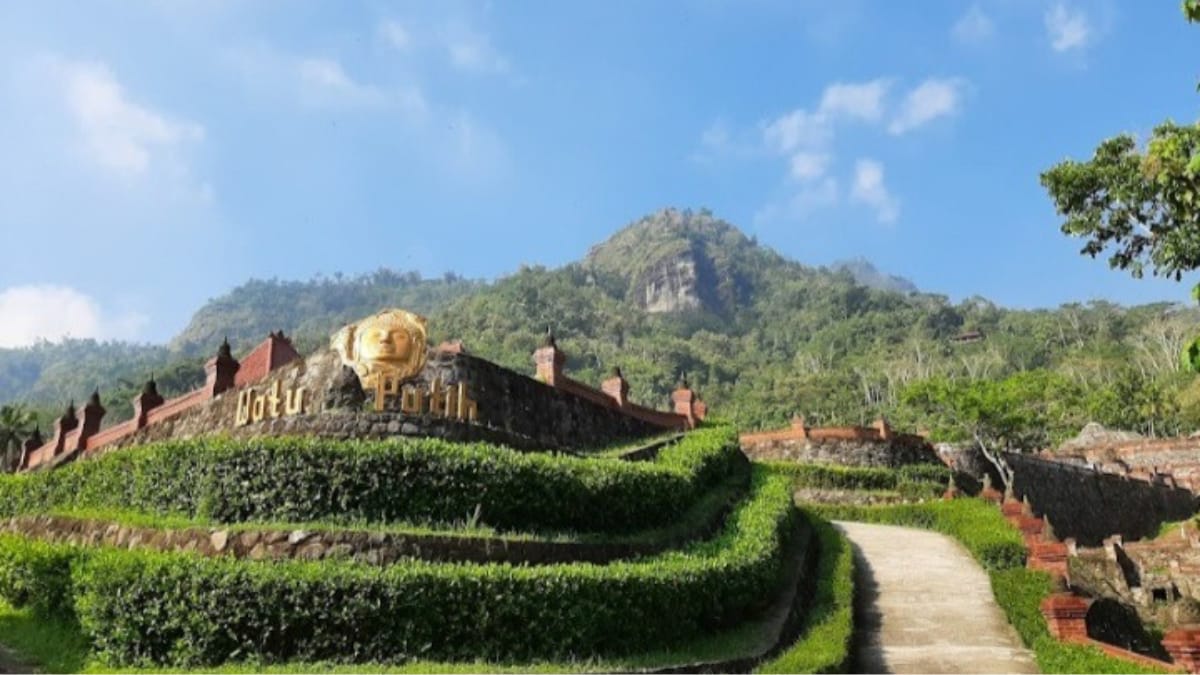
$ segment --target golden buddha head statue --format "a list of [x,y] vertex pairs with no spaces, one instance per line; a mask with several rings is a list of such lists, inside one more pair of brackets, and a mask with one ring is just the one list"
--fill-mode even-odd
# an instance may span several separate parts
[[341,328],[332,338],[331,347],[337,351],[343,363],[353,368],[365,387],[373,386],[379,374],[384,374],[391,378],[407,379],[419,374],[425,365],[427,352],[427,341],[426,319],[419,315],[399,309],[388,309]]

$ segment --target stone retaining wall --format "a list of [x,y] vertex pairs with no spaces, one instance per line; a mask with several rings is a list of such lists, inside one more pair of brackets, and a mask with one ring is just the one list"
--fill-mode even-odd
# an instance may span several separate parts
[[344,392],[355,383],[345,376],[337,353],[326,351],[277,370],[254,387],[264,391],[278,380],[285,390],[303,387],[311,394],[306,414],[274,418],[243,426],[235,425],[239,389],[228,390],[202,405],[128,435],[107,449],[170,439],[184,439],[213,434],[226,434],[236,437],[286,433],[309,434],[335,438],[363,437],[432,436],[457,441],[485,441],[527,450],[574,449],[602,446],[663,433],[663,427],[624,413],[618,406],[607,406],[548,385],[469,354],[431,351],[425,370],[409,384],[425,388],[436,380],[449,387],[463,382],[478,408],[475,422],[458,421],[428,414],[414,415],[401,412],[397,401],[389,401],[385,412],[371,411],[372,392]]
[[908,441],[903,438],[884,440],[861,439],[857,440],[822,440],[810,438],[777,438],[757,439],[742,437],[742,450],[754,461],[784,461],[870,467],[886,467],[895,468],[909,464],[930,463],[939,463],[936,453],[929,444]]
[[1155,535],[1161,523],[1186,519],[1196,513],[1197,501],[1190,491],[1128,477],[1114,475],[1025,455],[1008,454],[1006,458],[1014,473],[1013,489],[1018,500],[1027,498],[1038,515],[1047,517],[1059,538],[1076,538],[1080,545],[1097,546],[1105,538],[1115,534],[1133,540]]
[[157,528],[119,524],[106,521],[50,515],[22,516],[0,519],[0,532],[17,534],[45,541],[81,545],[198,553],[207,556],[227,555],[254,560],[310,560],[343,559],[374,565],[387,565],[410,558],[443,562],[501,563],[537,565],[575,562],[606,563],[616,560],[659,553],[711,535],[720,529],[731,507],[731,503],[715,511],[709,520],[693,531],[680,533],[647,543],[597,543],[462,536],[443,534],[397,533],[349,529],[329,531],[242,527],[236,528],[218,527]]

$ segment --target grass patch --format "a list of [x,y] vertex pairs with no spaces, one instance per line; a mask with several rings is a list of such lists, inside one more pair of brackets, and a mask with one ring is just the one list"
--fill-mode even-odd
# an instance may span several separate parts
[[0,636],[4,645],[14,651],[21,659],[45,672],[60,673],[80,672],[84,669],[88,659],[88,642],[73,621],[39,616],[30,608],[18,609],[0,598]]
[[843,673],[849,661],[853,631],[854,569],[852,549],[847,539],[828,521],[808,514],[819,549],[815,592],[805,614],[799,640],[775,658],[760,665],[755,672],[762,673]]

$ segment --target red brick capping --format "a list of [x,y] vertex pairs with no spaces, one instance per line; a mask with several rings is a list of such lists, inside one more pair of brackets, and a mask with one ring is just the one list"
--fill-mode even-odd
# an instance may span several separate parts
[[245,357],[246,368],[233,357],[228,340],[223,342],[216,355],[205,364],[206,381],[203,387],[166,401],[158,392],[153,376],[133,400],[134,418],[100,431],[101,422],[106,412],[100,401],[99,391],[94,392],[85,405],[76,409],[73,402],[54,424],[54,436],[46,443],[26,443],[20,468],[24,470],[46,467],[73,460],[81,453],[89,453],[118,441],[149,425],[157,423],[200,405],[235,387],[257,382],[274,370],[301,357],[281,331],[272,333]]
[[1162,641],[1162,645],[1170,655],[1175,664],[1184,668],[1190,673],[1200,673],[1200,626],[1188,626],[1167,632]]
[[1075,595],[1071,593],[1055,593],[1043,600],[1040,606],[1041,611],[1046,620],[1050,634],[1058,640],[1068,642],[1086,642],[1088,638],[1086,620],[1087,611],[1090,605],[1090,600]]
[[674,412],[659,411],[632,403],[628,399],[629,386],[619,369],[615,369],[610,377],[602,382],[601,388],[597,389],[568,377],[563,371],[566,360],[566,353],[559,349],[554,333],[549,329],[540,346],[533,354],[537,379],[546,384],[597,404],[617,409],[634,418],[667,429],[683,430],[694,428],[706,415],[706,406],[683,379],[671,396]]
[[773,441],[807,440],[818,441],[886,441],[895,440],[903,443],[922,444],[926,443],[926,438],[918,434],[910,434],[896,433],[884,417],[879,418],[872,426],[866,427],[857,426],[837,427],[811,427],[807,425],[804,417],[797,415],[792,420],[789,428],[769,431],[753,432],[741,435],[742,445]]

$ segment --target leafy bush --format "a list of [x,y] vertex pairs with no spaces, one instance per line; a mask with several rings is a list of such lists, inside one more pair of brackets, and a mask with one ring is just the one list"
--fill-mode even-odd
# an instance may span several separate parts
[[70,616],[71,578],[71,564],[73,560],[83,554],[82,549],[25,539],[16,535],[5,534],[0,536],[0,597],[17,607],[30,607],[39,615],[49,617]]
[[0,477],[0,515],[65,508],[113,508],[220,521],[436,522],[447,523],[466,520],[480,507],[482,523],[498,529],[562,530],[615,533],[672,523],[710,487],[729,475],[742,456],[732,427],[698,429],[662,452],[656,461],[638,463],[515,452],[486,444],[463,445],[432,439],[406,439],[383,441],[334,441],[301,437],[245,440],[205,439],[154,444],[113,453],[46,472]]
[[768,466],[793,476],[796,488],[810,488],[856,490],[895,490],[905,499],[928,499],[942,496],[951,474],[946,466],[932,464],[906,465],[898,469],[784,462],[768,462]]
[[913,464],[901,466],[897,471],[903,481],[907,481],[939,484],[944,490],[951,476],[950,468],[942,464]]
[[854,570],[852,550],[844,536],[827,521],[810,516],[819,548],[816,588],[806,613],[800,638],[779,656],[755,669],[760,673],[821,673],[844,672],[849,660],[853,630]]
[[[407,658],[508,661],[630,653],[677,642],[735,622],[765,604],[780,581],[785,548],[796,526],[788,479],[757,468],[749,497],[732,513],[721,536],[680,550],[636,561],[540,566],[410,563],[380,568],[344,562],[257,562],[189,554],[97,549],[71,566],[71,591],[80,624],[101,658],[115,664],[215,664],[229,659],[262,661],[317,660],[393,662]],[[33,559],[45,545],[13,538],[20,555]],[[69,557],[83,550],[60,545],[48,548]]]

